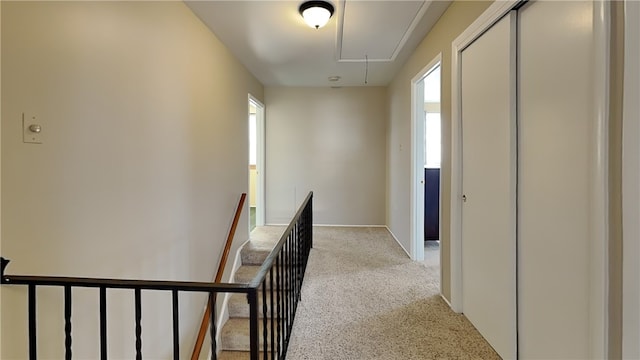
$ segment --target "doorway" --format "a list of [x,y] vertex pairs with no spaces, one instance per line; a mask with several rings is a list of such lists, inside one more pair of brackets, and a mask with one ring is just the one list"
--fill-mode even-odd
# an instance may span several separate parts
[[412,144],[412,170],[413,174],[412,199],[412,238],[411,255],[414,260],[423,262],[428,266],[440,266],[440,169],[441,147],[440,116],[440,98],[441,80],[440,71],[441,55],[439,55],[417,74],[412,81]]
[[249,124],[249,188],[248,192],[249,202],[249,229],[250,233],[256,226],[263,226],[265,222],[265,217],[264,210],[265,206],[264,185],[264,105],[249,94],[248,106],[249,112],[248,118]]

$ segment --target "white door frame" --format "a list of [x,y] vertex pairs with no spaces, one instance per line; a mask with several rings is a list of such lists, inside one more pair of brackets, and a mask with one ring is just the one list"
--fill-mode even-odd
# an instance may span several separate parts
[[[608,301],[608,133],[607,122],[608,118],[609,48],[609,25],[610,19],[609,6],[605,0],[597,0],[594,5],[594,38],[596,42],[595,56],[595,83],[593,96],[595,113],[592,132],[595,157],[591,190],[593,200],[590,255],[591,264],[590,275],[592,282],[590,297],[592,317],[590,331],[592,357],[597,358],[606,358],[607,351]],[[508,0],[495,2],[459,36],[452,43],[452,121],[451,178],[451,308],[457,312],[463,312],[462,271],[462,178],[461,71],[460,55],[463,50],[496,22],[522,2],[521,0]]]
[[592,137],[594,164],[592,168],[591,197],[593,204],[591,211],[590,263],[590,278],[591,282],[590,293],[590,341],[592,358],[608,358],[609,341],[608,331],[609,323],[609,223],[609,114],[610,72],[610,33],[611,6],[607,0],[594,1],[593,17],[594,21],[594,37],[595,45],[593,102],[594,106],[594,118],[592,124]]
[[412,181],[411,192],[411,212],[410,217],[411,239],[410,252],[411,258],[415,261],[420,261],[424,260],[424,168],[425,139],[424,138],[425,131],[424,100],[424,79],[431,70],[437,65],[441,63],[441,52],[411,79],[411,99],[412,119],[411,156],[412,162],[411,177]]
[[640,216],[640,144],[640,104],[637,100],[640,96],[640,35],[640,3],[633,0],[625,0],[625,49],[623,131],[622,186],[623,212],[623,310],[622,355],[623,359],[636,359],[640,357],[640,345],[638,341],[640,334],[640,227],[638,223]]
[[265,199],[265,105],[252,95],[248,94],[248,100],[256,104],[256,152],[257,150],[256,165],[256,226],[265,226],[265,208],[266,204]]

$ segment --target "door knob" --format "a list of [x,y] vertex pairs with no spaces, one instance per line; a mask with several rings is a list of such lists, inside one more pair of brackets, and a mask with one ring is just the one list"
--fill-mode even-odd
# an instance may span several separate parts
[[466,202],[467,200],[466,194],[465,196],[463,193],[462,198],[463,202]]

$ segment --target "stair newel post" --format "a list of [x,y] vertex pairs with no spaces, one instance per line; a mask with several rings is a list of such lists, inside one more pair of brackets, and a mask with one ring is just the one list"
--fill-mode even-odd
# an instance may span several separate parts
[[258,317],[258,307],[257,288],[251,288],[247,295],[249,305],[250,315],[250,360],[259,360],[259,335],[258,328],[259,324]]

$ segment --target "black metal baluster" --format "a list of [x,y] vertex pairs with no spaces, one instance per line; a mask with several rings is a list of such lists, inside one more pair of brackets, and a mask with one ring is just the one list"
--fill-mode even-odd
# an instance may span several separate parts
[[252,288],[247,295],[250,308],[250,360],[259,360],[259,341],[258,328],[259,324],[258,319],[258,306],[256,290]]
[[290,233],[287,238],[287,255],[288,259],[287,274],[287,280],[288,284],[287,289],[287,333],[286,344],[285,349],[287,349],[291,333],[292,319],[292,294],[293,274],[292,270],[293,268],[292,251],[292,247],[291,245],[292,241],[292,237]]
[[295,304],[296,303],[295,309],[297,309],[298,302],[300,298],[301,286],[301,281],[302,275],[300,270],[301,268],[301,262],[302,262],[300,254],[301,254],[301,238],[300,233],[301,229],[300,224],[300,220],[297,220],[295,227],[295,239],[296,237],[295,246],[295,258],[296,280]]
[[209,295],[210,317],[209,322],[210,320],[210,326],[211,348],[211,353],[212,351],[211,360],[217,360],[217,352],[216,329],[216,323],[215,325],[216,318],[215,313],[216,315],[216,293],[212,291]]
[[174,360],[180,360],[180,354],[179,345],[180,341],[179,336],[179,305],[178,290],[172,290],[173,320],[173,356]]
[[278,358],[280,358],[281,350],[281,306],[281,298],[280,293],[281,289],[280,272],[282,268],[281,261],[281,251],[276,258],[276,296],[277,318],[277,342],[276,347],[277,345],[277,350]]
[[313,199],[313,195],[312,195],[309,200],[308,204],[307,213],[307,221],[309,228],[309,250],[314,247],[313,246],[313,214],[312,207]]
[[304,220],[305,213],[303,211],[303,214],[299,221],[300,227],[300,250],[302,262],[302,268],[304,269],[305,258],[306,252],[306,245],[305,247],[306,239],[306,224]]
[[37,330],[36,323],[36,286],[31,283],[28,287],[28,311],[29,333],[29,360],[37,360],[37,338],[36,334]]
[[134,289],[135,299],[135,324],[136,322],[135,328],[136,340],[135,344],[136,348],[136,360],[142,360],[142,341],[141,336],[142,332],[141,321],[142,316],[141,311],[142,313],[141,300],[141,290],[138,288]]
[[287,241],[286,239],[288,249],[287,254],[288,260],[287,275],[288,279],[287,296],[288,305],[287,312],[288,310],[287,332],[287,336],[285,340],[284,351],[285,357],[287,351],[292,329],[294,313],[293,314],[294,303],[293,298],[295,289],[294,280],[295,282],[294,275],[295,277],[294,270],[295,265],[294,262],[294,240],[293,229],[287,236]]
[[290,293],[291,301],[291,309],[290,307],[291,315],[291,319],[290,328],[292,329],[295,312],[295,298],[296,284],[295,286],[296,280],[296,272],[295,251],[295,247],[296,243],[295,232],[292,232],[291,237],[291,241],[290,245],[291,253],[290,255],[291,259],[291,289]]
[[305,261],[304,246],[304,226],[302,222],[300,222],[299,243],[298,247],[299,267],[298,265],[300,277],[299,282],[299,292],[298,301],[302,298],[302,284],[304,276],[304,265]]
[[298,248],[298,252],[299,264],[298,263],[299,278],[298,301],[301,297],[302,285],[302,280],[304,277],[303,262],[304,264],[304,252],[303,248],[304,244],[303,242],[304,238],[304,233],[303,235],[304,228],[301,220],[299,220],[298,245],[297,250]]
[[305,253],[307,257],[305,264],[305,269],[308,262],[308,257],[310,253],[312,246],[313,232],[312,213],[310,205],[305,211],[304,221],[305,223]]
[[106,305],[106,288],[103,286],[100,287],[100,348],[101,360],[108,360],[107,353],[107,318],[106,314],[107,310]]
[[309,210],[306,217],[306,228],[307,230],[305,242],[306,244],[307,264],[308,262],[308,257],[310,256],[310,252],[313,247],[313,231],[312,213],[310,208]]
[[65,321],[65,359],[70,360],[72,357],[72,339],[71,334],[72,326],[71,322],[72,308],[72,293],[70,285],[65,285],[64,288],[65,314],[64,313]]
[[292,231],[290,235],[291,239],[291,249],[292,265],[291,269],[292,273],[292,289],[291,293],[292,299],[292,314],[295,314],[296,301],[297,295],[297,260],[296,256],[297,240],[296,224],[293,225]]
[[286,352],[289,327],[288,326],[289,315],[288,310],[288,273],[289,264],[288,255],[288,237],[283,247],[284,250],[283,255],[283,318],[283,353]]
[[271,286],[270,293],[270,303],[269,301],[270,309],[270,316],[271,322],[270,320],[271,327],[270,325],[271,337],[271,359],[275,359],[275,348],[276,344],[275,341],[274,326],[275,328],[274,319],[275,319],[274,314],[274,276],[273,274],[275,265],[272,264],[272,266],[270,269],[269,274]]
[[296,224],[292,229],[291,238],[292,238],[291,242],[292,252],[291,256],[292,258],[292,289],[291,293],[292,299],[292,315],[295,315],[295,311],[297,303],[297,284],[298,280],[297,263],[297,237]]
[[[268,321],[267,306],[267,299],[266,295],[267,289],[267,280],[266,275],[262,285],[262,298],[263,304],[262,308],[263,314],[263,346],[264,360],[267,360],[268,352],[268,336],[267,325]],[[273,283],[269,283],[269,289],[271,290],[273,287]]]

